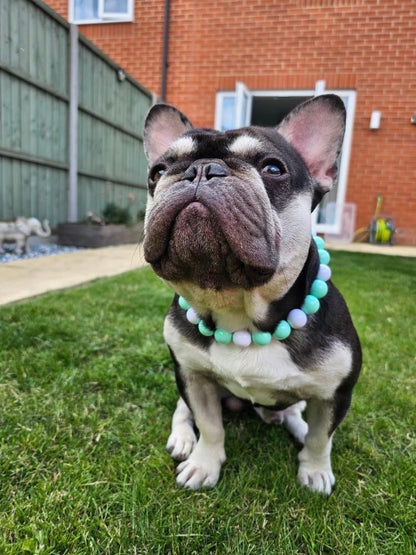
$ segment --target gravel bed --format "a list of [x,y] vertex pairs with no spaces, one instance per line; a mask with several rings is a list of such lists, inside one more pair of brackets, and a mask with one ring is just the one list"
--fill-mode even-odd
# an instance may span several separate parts
[[65,253],[69,253],[76,252],[84,249],[80,248],[67,246],[56,245],[58,244],[44,244],[31,246],[31,252],[27,254],[16,255],[11,248],[8,248],[6,244],[4,247],[5,253],[0,253],[0,263],[13,262],[19,260],[29,259]]

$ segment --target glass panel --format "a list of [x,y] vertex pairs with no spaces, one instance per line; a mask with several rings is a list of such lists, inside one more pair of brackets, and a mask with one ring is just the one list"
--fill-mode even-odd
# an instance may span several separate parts
[[223,97],[222,105],[221,124],[220,130],[225,131],[230,130],[234,128],[235,114],[235,105],[236,101],[235,96],[231,96],[227,97]]
[[94,19],[98,19],[98,0],[74,0],[74,19],[77,21]]
[[118,13],[127,14],[128,10],[128,0],[104,0],[104,4],[103,9],[104,13]]
[[319,206],[319,209],[317,223],[321,224],[332,225],[336,224],[336,208],[337,192],[337,188],[336,183],[330,192],[328,192],[324,197]]

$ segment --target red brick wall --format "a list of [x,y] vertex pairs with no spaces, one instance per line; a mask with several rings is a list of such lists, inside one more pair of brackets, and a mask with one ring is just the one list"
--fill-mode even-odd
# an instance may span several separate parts
[[[313,89],[317,79],[325,79],[327,89],[350,88],[357,90],[357,101],[347,194],[347,201],[357,203],[357,227],[367,226],[373,214],[377,195],[383,194],[383,212],[394,216],[398,229],[397,242],[416,245],[416,126],[410,124],[410,118],[416,111],[416,34],[414,26],[416,11],[416,0],[171,0],[169,59],[167,101],[178,106],[198,125],[212,126],[214,122],[215,95],[218,90],[234,89],[236,80],[242,80],[250,89]],[[80,26],[81,31],[148,88],[160,95],[164,0],[135,0],[135,23]],[[381,128],[376,131],[369,131],[369,121],[372,110],[382,111]],[[66,0],[48,0],[49,4],[66,18],[68,13]]]

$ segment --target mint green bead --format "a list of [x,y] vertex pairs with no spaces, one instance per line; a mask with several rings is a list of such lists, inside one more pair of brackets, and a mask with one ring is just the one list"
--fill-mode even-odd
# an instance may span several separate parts
[[188,310],[190,307],[189,303],[183,298],[185,297],[179,296],[178,302],[180,307],[184,310]]
[[318,249],[318,252],[321,264],[329,264],[330,260],[330,256],[329,252],[324,249]]
[[227,344],[231,342],[232,338],[232,333],[229,332],[221,328],[217,328],[214,334],[215,340],[219,343],[223,344]]
[[291,333],[291,327],[287,321],[285,320],[281,320],[273,333],[273,337],[279,340],[283,340],[287,338]]
[[260,345],[262,346],[267,345],[271,342],[271,333],[267,332],[258,331],[252,333],[252,339],[255,344]]
[[318,298],[312,295],[307,295],[301,308],[302,311],[309,315],[311,315],[315,313],[319,310],[320,306],[320,302]]
[[203,335],[208,337],[214,335],[214,331],[213,331],[204,324],[203,320],[201,320],[198,325],[199,332]]
[[322,280],[318,279],[316,279],[312,284],[311,291],[311,295],[318,298],[319,299],[324,298],[328,291],[328,286],[326,282]]
[[318,236],[315,236],[313,237],[318,249],[324,249],[325,247],[325,242],[322,238]]

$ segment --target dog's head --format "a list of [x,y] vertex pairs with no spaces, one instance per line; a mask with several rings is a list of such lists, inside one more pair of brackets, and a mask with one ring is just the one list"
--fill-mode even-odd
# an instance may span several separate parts
[[297,266],[303,267],[309,248],[311,211],[333,184],[345,126],[345,108],[340,98],[334,95],[323,95],[303,103],[290,113],[277,128],[250,127],[224,132],[207,129],[194,129],[189,121],[180,111],[169,105],[155,105],[147,116],[144,133],[145,149],[149,164],[148,184],[149,188],[144,247],[145,257],[158,275],[174,285],[188,281],[201,289],[220,290],[238,288],[247,290],[266,284],[281,271],[287,271],[293,260],[298,259]]

